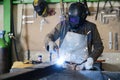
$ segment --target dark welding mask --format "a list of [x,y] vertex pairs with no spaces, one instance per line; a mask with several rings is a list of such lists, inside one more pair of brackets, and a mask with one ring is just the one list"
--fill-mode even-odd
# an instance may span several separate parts
[[69,18],[69,22],[72,28],[77,28],[82,25],[84,24],[82,23],[84,23],[87,16],[87,15],[86,11],[87,13],[86,6],[85,5],[79,2],[75,2],[77,3],[72,3],[69,8],[69,15],[68,13]]
[[44,0],[34,0],[33,3],[34,10],[38,13],[39,16],[45,16],[47,12],[47,7],[48,9],[47,2]]

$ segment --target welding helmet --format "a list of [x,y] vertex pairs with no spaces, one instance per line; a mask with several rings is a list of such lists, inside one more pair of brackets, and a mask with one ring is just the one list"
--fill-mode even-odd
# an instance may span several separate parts
[[68,19],[69,17],[69,22],[72,28],[79,28],[77,27],[83,25],[83,23],[84,23],[87,16],[87,11],[86,7],[83,3],[77,2],[76,3],[72,3],[69,8]]
[[45,16],[47,12],[47,7],[48,9],[47,2],[44,0],[34,0],[33,3],[34,10],[38,13],[39,16]]

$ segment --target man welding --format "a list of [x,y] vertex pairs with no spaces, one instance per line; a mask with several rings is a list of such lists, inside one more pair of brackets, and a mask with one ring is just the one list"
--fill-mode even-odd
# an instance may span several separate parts
[[[73,63],[80,64],[83,62],[84,62],[83,64],[78,66],[80,70],[84,69],[88,69],[88,70],[93,68],[93,65],[94,63],[101,54],[102,53],[104,48],[98,31],[95,24],[86,20],[88,13],[86,6],[82,3],[78,2],[74,2],[76,3],[72,3],[69,8],[68,19],[68,20],[61,21],[61,22],[57,24],[55,28],[48,34],[47,35],[45,39],[45,46],[47,50],[51,53],[52,53],[58,49],[59,48],[59,53],[60,57],[64,57],[65,61]],[[59,37],[59,47],[57,45],[55,42]]]

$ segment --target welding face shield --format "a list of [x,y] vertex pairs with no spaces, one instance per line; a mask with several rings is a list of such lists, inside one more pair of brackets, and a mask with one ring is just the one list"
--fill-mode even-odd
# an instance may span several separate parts
[[77,3],[72,3],[69,8],[69,16],[68,14],[69,18],[69,22],[72,28],[77,28],[82,25],[83,25],[84,22],[87,16],[87,12],[86,14],[87,11],[85,5],[79,2],[75,2]]
[[34,9],[38,14],[40,16],[46,16],[48,6],[47,8],[47,2],[43,0],[34,0],[33,5]]

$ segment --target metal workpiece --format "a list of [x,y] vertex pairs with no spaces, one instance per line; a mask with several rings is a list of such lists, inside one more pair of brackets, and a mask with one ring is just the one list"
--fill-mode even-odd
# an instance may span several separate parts
[[53,74],[56,72],[62,71],[64,69],[60,67],[55,65],[56,64],[46,63],[41,63],[41,64],[33,66],[34,67],[23,68],[25,69],[21,70],[9,73],[1,75],[0,76],[0,80],[37,80],[45,77]]
[[105,72],[97,71],[76,71],[64,70],[63,72],[57,73],[54,74],[43,79],[44,80],[44,79],[47,80],[119,80],[120,78],[119,76],[120,74],[119,72],[109,72],[103,71]]
[[97,70],[99,71],[87,70],[78,70],[80,71],[74,70],[69,70],[56,65],[57,64],[46,63],[42,63],[38,65],[35,65],[34,67],[22,69],[25,71],[19,71],[6,74],[2,75],[0,75],[0,80],[120,80],[120,72],[115,72],[101,71]]

